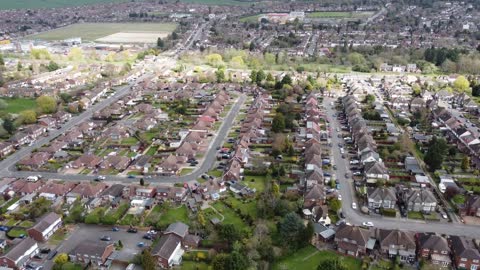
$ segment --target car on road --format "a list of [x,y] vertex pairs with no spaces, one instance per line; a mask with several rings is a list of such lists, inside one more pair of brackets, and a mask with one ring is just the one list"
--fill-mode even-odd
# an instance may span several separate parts
[[143,238],[143,239],[152,240],[153,236],[150,234],[148,233],[144,235]]
[[446,213],[445,212],[441,212],[441,214],[442,218],[447,219],[448,219],[448,217]]
[[345,173],[345,178],[347,178],[347,180],[350,176],[348,172]]
[[112,230],[113,231],[115,232],[119,231],[119,228],[117,227],[113,227]]
[[362,225],[366,227],[374,227],[374,224],[372,222],[368,221],[369,222],[363,222]]
[[49,248],[43,248],[39,250],[41,252],[39,253],[46,254],[50,253],[51,249]]
[[128,175],[127,178],[132,179],[137,177],[134,175]]
[[357,160],[352,160],[351,159],[350,164],[354,165],[359,164],[359,161]]
[[143,242],[139,242],[138,244],[137,242],[137,247],[144,247],[145,245],[145,243]]
[[352,209],[357,209],[357,206],[355,202],[353,202],[352,205]]
[[32,257],[35,259],[38,260],[43,260],[45,256],[45,254],[39,253],[38,253]]
[[337,166],[335,165],[334,165],[331,167],[335,170],[337,170]]
[[137,233],[138,231],[139,230],[133,227],[131,227],[126,231],[129,233]]
[[106,235],[105,235],[101,237],[100,240],[105,241],[111,241],[111,237]]
[[340,202],[342,199],[342,198],[341,194],[338,194],[337,198]]
[[56,256],[58,252],[57,250],[54,250],[50,252],[47,257],[47,260],[51,260]]

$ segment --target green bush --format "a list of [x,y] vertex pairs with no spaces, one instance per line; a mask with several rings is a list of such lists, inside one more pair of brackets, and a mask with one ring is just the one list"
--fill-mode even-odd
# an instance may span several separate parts
[[396,210],[394,209],[386,209],[382,208],[381,211],[382,215],[389,217],[396,217]]

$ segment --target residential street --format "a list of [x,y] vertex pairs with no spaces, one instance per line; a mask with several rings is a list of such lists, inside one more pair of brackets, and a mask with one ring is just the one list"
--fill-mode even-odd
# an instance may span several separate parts
[[335,118],[332,117],[335,112],[330,103],[335,100],[331,98],[325,98],[324,103],[326,114],[330,122],[333,163],[337,166],[336,179],[339,179],[341,187],[340,192],[342,196],[342,210],[346,217],[346,221],[352,224],[359,225],[366,221],[370,221],[374,223],[375,227],[379,228],[407,230],[422,232],[434,232],[442,234],[461,235],[472,237],[480,237],[480,230],[478,226],[473,226],[462,224],[427,222],[402,218],[389,218],[365,215],[358,210],[354,210],[351,206],[354,201],[354,187],[351,179],[346,180],[344,175],[349,169],[347,161],[341,157],[338,143],[343,143],[338,137],[336,129],[340,126]]
[[[95,105],[80,115],[72,119],[59,130],[50,133],[48,137],[43,138],[31,146],[27,146],[16,152],[0,163],[0,176],[5,177],[27,177],[32,175],[41,174],[44,178],[51,179],[56,179],[68,181],[89,181],[94,180],[97,176],[79,174],[75,175],[52,173],[19,171],[15,171],[15,163],[36,149],[47,143],[52,139],[85,120],[90,118],[94,111],[99,111],[129,92],[131,86],[126,86],[121,88],[111,97]],[[246,98],[245,94],[241,94],[238,98],[228,114],[223,120],[222,124],[214,139],[210,143],[208,151],[205,156],[203,161],[197,169],[190,174],[182,176],[171,176],[173,177],[163,176],[153,177],[145,181],[161,183],[181,183],[193,180],[198,178],[204,173],[208,172],[216,160],[216,148],[221,146],[227,135]],[[112,176],[105,175],[106,179],[103,181],[114,182],[118,182],[127,183],[138,182],[140,178],[134,179],[128,178],[125,176]]]

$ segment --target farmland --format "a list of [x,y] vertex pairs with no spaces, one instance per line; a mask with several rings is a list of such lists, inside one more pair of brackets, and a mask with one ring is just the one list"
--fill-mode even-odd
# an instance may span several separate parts
[[107,3],[114,3],[127,2],[127,0],[81,0],[77,1],[65,0],[45,0],[41,1],[35,0],[17,0],[13,1],[9,0],[0,0],[0,9],[4,10],[7,9],[22,9],[29,8],[27,9],[50,8],[57,8],[74,6]]
[[[177,25],[172,23],[86,23],[82,24],[76,24],[33,35],[27,36],[28,39],[58,40],[62,40],[70,38],[79,37],[88,41],[92,41],[114,35],[114,34],[119,33],[152,34],[159,37],[163,37],[176,29]],[[127,43],[128,35],[123,35]],[[117,36],[116,42],[120,42]]]

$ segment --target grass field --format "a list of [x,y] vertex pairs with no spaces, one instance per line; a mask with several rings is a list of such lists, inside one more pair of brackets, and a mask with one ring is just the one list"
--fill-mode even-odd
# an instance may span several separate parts
[[36,106],[36,102],[34,99],[18,98],[2,98],[7,104],[7,108],[0,110],[0,111],[17,114],[25,110],[31,110],[31,109],[35,110]]
[[29,8],[27,9],[49,8],[53,8],[74,6],[94,4],[115,2],[114,3],[126,2],[129,0],[80,0],[76,1],[66,0],[17,0],[14,1],[10,0],[0,0],[0,10],[13,9],[22,9]]
[[239,21],[242,22],[258,22],[260,17],[263,15],[251,15],[253,16],[248,16],[240,18]]
[[317,269],[319,263],[326,259],[333,259],[338,257],[345,267],[350,270],[357,270],[361,269],[361,261],[351,257],[341,256],[332,251],[318,251],[314,246],[309,246],[298,251],[275,264],[273,268],[277,270],[282,269],[293,269],[312,270]]
[[80,37],[85,40],[89,41],[93,41],[100,38],[112,35],[116,33],[143,33],[141,32],[150,33],[157,33],[162,36],[166,33],[170,33],[176,29],[177,25],[173,23],[84,23],[82,24],[76,24],[29,36],[26,37],[29,39],[58,40],[62,40],[75,37]]
[[164,226],[165,228],[172,223],[177,222],[183,222],[187,224],[191,223],[190,222],[188,215],[188,211],[185,205],[178,208],[174,208],[168,209],[168,211],[162,214],[158,223],[158,226],[163,228]]
[[340,19],[345,18],[364,18],[369,17],[373,15],[373,12],[330,12],[326,11],[328,12],[314,12],[308,13],[307,12],[306,17],[311,18],[336,18]]

